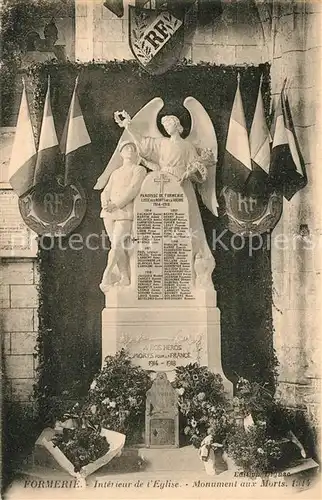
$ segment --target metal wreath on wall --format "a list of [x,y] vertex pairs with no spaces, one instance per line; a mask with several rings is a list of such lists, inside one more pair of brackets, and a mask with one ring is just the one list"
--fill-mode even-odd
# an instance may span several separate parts
[[283,199],[281,194],[275,192],[267,196],[245,195],[230,188],[224,187],[221,193],[223,197],[225,205],[225,214],[228,219],[227,225],[229,230],[233,233],[245,236],[249,236],[257,234],[261,234],[269,231],[275,227],[281,216],[283,207]]
[[74,183],[69,185],[59,184],[59,178],[55,183],[40,185],[24,196],[19,199],[19,209],[25,224],[39,235],[50,236],[66,236],[78,227],[84,217],[86,212],[87,200],[85,191],[79,183]]

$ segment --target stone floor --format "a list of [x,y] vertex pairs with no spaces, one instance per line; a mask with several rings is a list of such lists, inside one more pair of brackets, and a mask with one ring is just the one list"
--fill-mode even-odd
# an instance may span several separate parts
[[288,477],[267,477],[264,486],[260,478],[253,480],[243,477],[236,473],[225,470],[225,463],[219,464],[218,473],[215,477],[207,475],[195,449],[190,446],[177,449],[125,449],[121,456],[86,479],[86,485],[78,483],[62,469],[57,464],[46,450],[36,450],[24,463],[4,495],[4,500],[74,500],[125,499],[140,498],[144,499],[165,498],[170,499],[179,498],[198,499],[207,498],[247,499],[277,498],[297,494],[304,498],[312,500],[321,498],[321,484],[317,464],[311,459],[303,460],[297,466],[287,470]]

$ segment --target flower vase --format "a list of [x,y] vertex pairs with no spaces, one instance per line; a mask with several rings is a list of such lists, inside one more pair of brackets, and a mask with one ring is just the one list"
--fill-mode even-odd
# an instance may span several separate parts
[[207,475],[214,476],[216,475],[216,467],[215,454],[213,449],[212,448],[209,452],[208,458],[205,461],[203,458],[202,463],[203,461],[205,471]]
[[52,439],[56,432],[50,428],[46,428],[41,434],[35,443],[38,445],[44,446],[62,468],[72,476],[76,478],[85,486],[85,478],[103,466],[107,464],[116,456],[120,456],[125,443],[126,436],[123,434],[103,428],[101,431],[101,436],[105,437],[110,446],[109,451],[101,457],[94,461],[82,467],[79,472],[75,472],[74,466],[61,450],[58,446],[54,446]]

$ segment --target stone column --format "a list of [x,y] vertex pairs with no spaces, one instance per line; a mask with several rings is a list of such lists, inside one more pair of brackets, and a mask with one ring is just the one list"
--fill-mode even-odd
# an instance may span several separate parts
[[103,5],[103,0],[75,0],[76,16],[75,14],[76,37],[76,47],[75,45],[76,60],[83,62],[88,62],[94,60],[98,62],[102,62],[114,60],[125,60],[134,58],[130,50],[128,42],[128,6],[129,2],[125,1],[124,16],[120,19]]
[[308,185],[294,196],[290,202],[284,201],[283,215],[272,236],[272,264],[274,297],[273,312],[275,332],[275,347],[279,363],[279,396],[290,406],[304,406],[314,415],[318,409],[320,363],[321,325],[321,283],[320,279],[321,267],[321,195],[322,173],[317,142],[321,132],[321,98],[320,83],[321,39],[319,34],[322,20],[321,6],[320,2],[278,2],[273,11],[274,51],[271,74],[272,92],[275,103],[281,90],[284,77],[288,78],[287,88],[297,136],[307,169]]
[[88,62],[94,59],[94,41],[93,37],[94,23],[94,11],[98,0],[75,0],[75,60],[81,62]]

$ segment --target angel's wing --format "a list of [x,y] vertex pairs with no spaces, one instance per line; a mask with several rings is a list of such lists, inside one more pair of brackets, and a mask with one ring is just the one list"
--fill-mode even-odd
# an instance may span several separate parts
[[[135,127],[143,136],[156,137],[163,137],[157,127],[157,115],[164,105],[163,101],[159,96],[150,101],[133,116],[131,122]],[[95,184],[94,189],[99,190],[104,189],[112,172],[122,165],[122,159],[118,149],[121,142],[128,140],[133,140],[129,132],[125,128],[119,140],[115,150],[105,169]]]
[[198,186],[198,189],[202,198],[203,202],[210,211],[215,215],[217,215],[217,209],[218,205],[216,193],[216,174],[217,154],[218,150],[216,134],[211,120],[207,112],[199,101],[192,97],[187,97],[183,104],[190,114],[192,122],[191,129],[188,139],[194,144],[196,148],[205,149],[209,149],[213,152],[214,158],[214,163],[208,169],[208,175],[206,181]]

